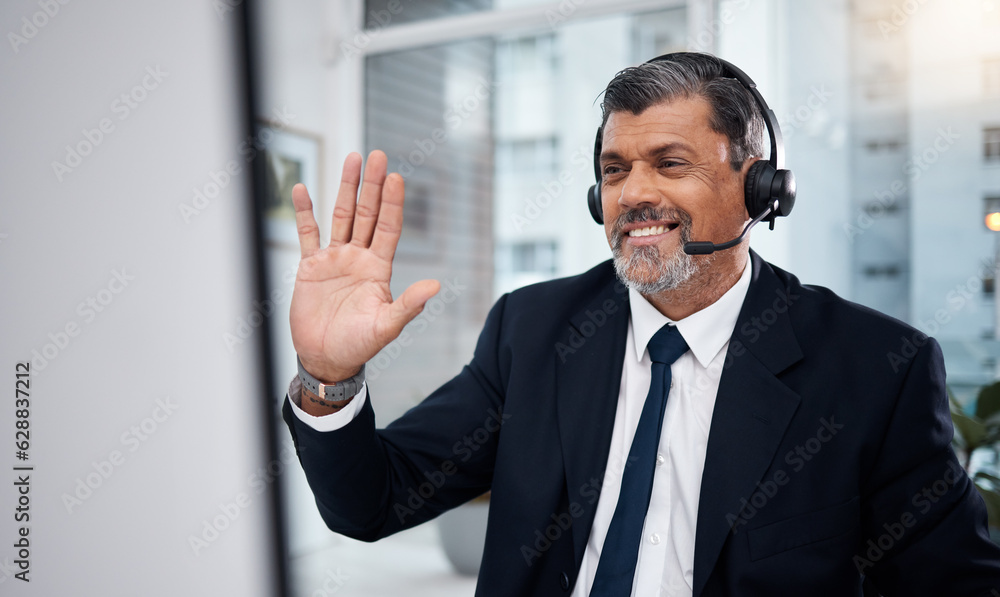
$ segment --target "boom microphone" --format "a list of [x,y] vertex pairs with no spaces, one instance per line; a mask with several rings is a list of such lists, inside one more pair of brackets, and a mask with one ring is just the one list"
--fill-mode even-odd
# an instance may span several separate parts
[[767,208],[750,222],[748,223],[739,236],[729,241],[719,244],[715,244],[708,241],[695,241],[686,243],[683,247],[684,252],[689,255],[705,255],[730,248],[739,244],[748,233],[750,229],[777,209],[778,201],[776,198]]

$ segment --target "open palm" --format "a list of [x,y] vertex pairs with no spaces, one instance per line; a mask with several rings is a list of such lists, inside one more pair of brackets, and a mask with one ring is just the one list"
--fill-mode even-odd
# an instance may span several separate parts
[[406,324],[420,313],[424,305],[441,287],[435,279],[415,282],[394,301],[390,291],[392,262],[402,229],[404,193],[404,180],[397,174],[386,175],[387,158],[381,151],[373,151],[369,156],[361,184],[361,155],[352,152],[345,160],[341,182],[334,209],[329,246],[321,249],[319,230],[305,185],[295,185],[293,195],[301,256],[290,308],[290,323],[293,345],[306,370],[324,382],[333,382],[349,378],[384,347],[399,335]]

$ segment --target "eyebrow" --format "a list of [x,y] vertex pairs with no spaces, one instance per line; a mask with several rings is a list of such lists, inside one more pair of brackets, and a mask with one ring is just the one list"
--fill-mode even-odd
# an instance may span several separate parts
[[[650,153],[654,157],[659,157],[665,154],[677,151],[689,152],[693,150],[690,145],[680,142],[669,142],[654,148]],[[600,163],[622,160],[624,156],[612,150],[602,151],[599,158]]]

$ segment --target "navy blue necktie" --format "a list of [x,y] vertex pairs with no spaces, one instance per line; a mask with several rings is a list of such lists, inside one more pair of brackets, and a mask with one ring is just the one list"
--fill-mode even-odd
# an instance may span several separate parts
[[649,340],[648,349],[652,363],[650,388],[643,407],[623,473],[619,499],[603,547],[590,597],[628,597],[631,592],[644,521],[648,508],[652,488],[656,457],[667,397],[671,382],[670,365],[688,350],[687,344],[675,326],[665,325]]

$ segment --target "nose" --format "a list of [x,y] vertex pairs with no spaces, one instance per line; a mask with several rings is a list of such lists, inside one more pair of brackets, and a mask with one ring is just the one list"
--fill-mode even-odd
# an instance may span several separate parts
[[656,205],[661,201],[662,197],[654,181],[655,171],[643,162],[639,162],[632,167],[622,185],[618,201],[620,208],[633,209]]

